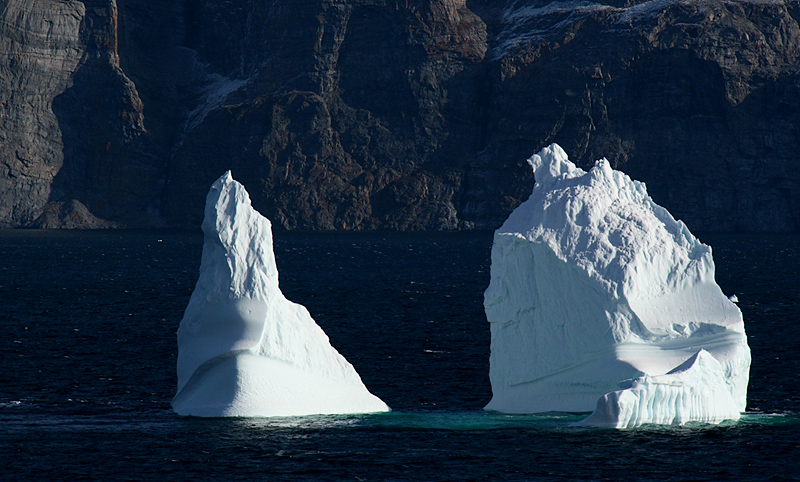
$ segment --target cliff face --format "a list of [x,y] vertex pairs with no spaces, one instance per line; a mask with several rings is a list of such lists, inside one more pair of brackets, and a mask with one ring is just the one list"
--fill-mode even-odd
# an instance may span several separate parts
[[72,73],[77,69],[84,48],[79,39],[80,21],[86,11],[83,3],[37,0],[25,2],[4,2],[0,22],[0,105],[0,223],[5,226],[16,226],[32,220],[39,215],[49,198],[53,178],[63,166],[63,136],[52,108],[53,100],[68,87]]
[[153,3],[143,0],[0,0],[0,7],[0,87],[0,226],[27,226],[47,210],[78,200],[97,216],[130,226],[198,225],[207,186],[228,168],[246,185],[257,209],[287,229],[463,229],[496,227],[530,192],[533,178],[524,160],[543,145],[558,141],[584,168],[601,156],[646,184],[653,197],[695,230],[794,231],[800,229],[800,174],[794,166],[800,158],[800,1],[606,1],[601,3],[497,0],[277,0],[272,2],[192,0]]
[[695,230],[753,231],[800,229],[800,175],[794,167],[800,155],[800,74],[797,67],[800,54],[797,2],[652,1],[629,7],[592,5],[570,10],[558,8],[558,3],[539,9],[523,6],[508,9],[499,17],[497,41],[491,53],[499,79],[491,113],[494,117],[491,159],[519,158],[554,140],[586,166],[594,159],[605,157],[633,177],[646,182],[652,197]]
[[[196,103],[172,159],[170,181],[165,193],[165,217],[176,222],[193,213],[208,181],[229,166],[254,195],[254,206],[283,227],[306,229],[455,229],[467,225],[458,215],[458,196],[462,190],[463,164],[475,151],[476,118],[473,103],[480,84],[477,80],[487,44],[485,25],[461,1],[417,2],[300,2],[282,0],[268,3],[240,2],[240,8],[223,7],[217,2],[198,2],[190,20],[195,36],[189,39],[212,76]],[[219,37],[234,38],[234,45],[220,46]]]

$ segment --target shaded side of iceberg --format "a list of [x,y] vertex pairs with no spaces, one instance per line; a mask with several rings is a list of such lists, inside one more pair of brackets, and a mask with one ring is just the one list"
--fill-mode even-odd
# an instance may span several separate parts
[[253,417],[359,413],[389,411],[388,406],[368,391],[355,370],[330,344],[327,336],[304,307],[287,300],[280,291],[272,241],[271,223],[252,208],[248,193],[228,172],[215,182],[208,193],[203,224],[204,242],[199,278],[178,330],[178,391],[171,404],[178,414],[208,417],[233,416]]
[[697,355],[701,348],[717,362],[719,374],[738,412],[745,410],[750,358],[741,312],[721,291],[715,281],[711,248],[699,242],[688,229],[648,196],[645,185],[612,168],[606,160],[599,160],[588,173],[575,166],[555,143],[529,159],[537,182],[529,199],[518,207],[495,233],[492,251],[491,280],[483,301],[492,332],[490,371],[493,397],[486,409],[510,413],[531,413],[551,411],[591,412],[600,398],[618,390],[620,381],[641,378],[651,384]]

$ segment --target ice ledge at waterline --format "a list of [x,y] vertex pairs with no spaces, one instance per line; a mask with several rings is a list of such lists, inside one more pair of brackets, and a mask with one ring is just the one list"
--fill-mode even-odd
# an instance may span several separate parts
[[388,406],[368,391],[355,370],[330,344],[328,338],[304,307],[287,300],[279,289],[270,222],[253,209],[247,191],[227,172],[215,182],[208,193],[203,224],[204,242],[199,278],[178,330],[178,392],[171,404],[178,414],[210,417],[233,416],[253,417],[359,413],[389,411]]
[[[486,409],[510,413],[531,413],[551,411],[593,411],[602,397],[616,407],[605,407],[606,412],[625,411],[627,394],[612,396],[622,381],[639,378],[636,387],[649,386],[698,355],[705,374],[715,371],[728,393],[723,401],[717,389],[701,405],[685,407],[673,422],[719,419],[716,415],[706,416],[711,406],[724,403],[726,418],[745,409],[750,357],[741,312],[722,292],[715,281],[711,248],[699,242],[688,229],[648,196],[645,185],[612,168],[606,160],[599,160],[588,173],[575,166],[555,143],[529,159],[537,182],[529,199],[518,207],[494,235],[490,284],[485,293],[485,312],[491,324],[490,378],[494,395]],[[635,423],[663,422],[668,397],[649,395],[647,408],[656,416],[625,415]],[[690,388],[699,378],[688,377],[681,383]],[[604,419],[603,425],[617,425]]]
[[691,422],[719,423],[726,420],[739,420],[741,409],[732,396],[724,374],[724,369],[718,361],[706,351],[702,349],[683,364],[664,375],[650,376],[646,375],[621,383],[621,389],[604,395],[598,400],[595,410],[590,416],[575,425],[582,426],[596,426],[618,428],[631,428],[646,424],[680,424]]

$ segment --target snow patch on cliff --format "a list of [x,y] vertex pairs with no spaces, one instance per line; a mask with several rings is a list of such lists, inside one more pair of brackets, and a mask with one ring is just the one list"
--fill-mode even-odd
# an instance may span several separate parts
[[233,79],[213,73],[208,75],[206,84],[200,93],[198,101],[195,107],[187,116],[185,131],[189,131],[201,123],[210,112],[222,105],[230,95],[249,83],[253,79]]
[[[558,42],[569,42],[568,28],[582,19],[592,15],[605,14],[610,16],[609,27],[615,24],[622,28],[634,24],[650,21],[670,8],[677,7],[709,13],[705,18],[709,21],[714,21],[714,9],[720,6],[720,2],[689,0],[650,0],[628,7],[620,8],[596,2],[595,1],[563,1],[514,2],[502,12],[501,19],[502,28],[489,52],[488,58],[499,59],[522,47],[551,39]],[[746,0],[742,2],[729,2],[733,3],[772,4],[778,5],[785,3],[778,0]]]
[[571,1],[561,2],[555,1],[550,3],[544,4],[514,3],[505,10],[501,17],[502,28],[496,39],[495,45],[490,49],[489,57],[493,59],[501,58],[518,47],[551,37],[555,34],[562,31],[571,24],[582,18],[600,11],[607,11],[618,10],[609,6],[587,1]]

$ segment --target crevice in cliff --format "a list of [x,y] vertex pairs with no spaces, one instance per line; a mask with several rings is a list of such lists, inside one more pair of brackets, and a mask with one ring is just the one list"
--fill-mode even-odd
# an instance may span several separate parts
[[140,184],[151,180],[159,165],[143,150],[142,142],[147,133],[144,126],[143,105],[135,86],[121,69],[117,52],[117,11],[115,2],[98,0],[86,3],[86,12],[81,23],[80,36],[86,48],[79,65],[71,77],[71,86],[53,100],[52,107],[62,133],[64,161],[52,183],[50,201],[79,200],[93,213],[104,218],[130,215],[144,211],[141,198],[152,194],[149,184]]

